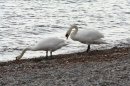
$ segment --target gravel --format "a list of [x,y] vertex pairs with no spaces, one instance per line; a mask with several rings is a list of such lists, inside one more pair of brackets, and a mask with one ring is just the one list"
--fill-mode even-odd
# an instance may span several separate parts
[[[3,63],[0,64],[0,86],[130,86],[130,55],[129,53],[130,49],[129,47],[125,47],[123,48],[114,48],[106,50],[93,51],[88,54],[86,53],[75,53],[73,56],[72,54],[68,55],[63,55],[55,56],[56,58],[49,59],[33,60],[26,60],[14,61]],[[97,54],[94,53],[99,53]]]

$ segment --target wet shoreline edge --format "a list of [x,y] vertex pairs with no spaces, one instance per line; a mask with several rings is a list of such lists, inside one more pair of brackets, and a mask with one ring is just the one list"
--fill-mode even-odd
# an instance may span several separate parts
[[[115,59],[122,58],[129,55],[130,53],[130,48],[129,46],[127,47],[114,47],[109,49],[99,50],[95,50],[88,52],[90,53],[85,52],[81,52],[68,54],[63,54],[55,55],[52,57],[47,57],[49,58],[44,57],[40,57],[25,59],[21,59],[17,61],[18,60],[13,60],[5,62],[0,62],[0,66],[7,66],[13,64],[20,64],[25,62],[29,62],[33,63],[38,62],[45,60],[45,61],[58,60],[60,61],[63,60],[62,63],[63,62],[64,65],[64,62],[63,61],[67,61],[69,60],[73,63],[74,62],[80,62],[91,61],[95,62],[104,61],[110,61]],[[115,57],[114,55],[115,53]],[[122,56],[123,55],[125,56]]]

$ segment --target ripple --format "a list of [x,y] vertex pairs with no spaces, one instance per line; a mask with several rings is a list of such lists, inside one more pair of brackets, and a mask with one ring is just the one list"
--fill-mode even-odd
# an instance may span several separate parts
[[[0,42],[2,45],[0,48],[1,59],[0,60],[8,56],[8,60],[12,59],[15,54],[20,54],[24,47],[31,46],[44,37],[53,36],[57,36],[62,38],[65,39],[64,35],[68,29],[72,24],[77,24],[80,29],[92,28],[95,29],[99,30],[105,35],[104,39],[111,43],[110,47],[116,44],[120,44],[119,40],[120,41],[127,42],[129,43],[129,37],[130,31],[129,29],[130,25],[129,21],[130,17],[129,7],[129,3],[123,0],[120,1],[116,0],[111,1],[97,0],[78,0],[80,1],[72,0],[67,0],[55,1],[51,0],[51,2],[46,2],[42,0],[38,1],[23,0],[17,1],[8,1],[2,0],[4,1],[0,1],[1,22],[0,23]],[[69,53],[82,51],[86,49],[86,45],[84,45],[78,42],[73,41],[69,38],[70,45],[67,45],[70,47],[66,47],[58,51],[54,52],[54,54],[64,53],[69,52]],[[27,55],[24,56],[32,59],[33,55],[40,55],[44,54],[40,52],[40,53],[35,52],[35,54],[31,52],[27,52]],[[102,46],[94,46],[93,49]]]

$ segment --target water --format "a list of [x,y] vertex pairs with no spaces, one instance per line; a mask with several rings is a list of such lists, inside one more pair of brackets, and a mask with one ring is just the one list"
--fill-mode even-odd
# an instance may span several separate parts
[[[105,36],[104,40],[105,40],[110,44],[106,45],[96,45],[92,46],[92,50],[96,49],[107,48],[113,46],[117,44],[126,43],[130,44],[130,2],[127,0],[75,0],[1,0],[0,3],[0,56],[0,61],[5,61],[14,60],[16,56],[20,54],[21,52],[25,47],[32,46],[38,41],[44,37],[52,36],[56,36],[65,39],[65,34],[69,27],[73,24],[77,24],[80,30],[88,28],[93,28],[102,32]],[[72,41],[69,37],[69,45],[53,53],[54,54],[72,53],[74,52],[85,51],[87,47],[85,44],[82,44],[78,42]],[[45,52],[37,51],[27,51],[23,57],[24,58],[30,58],[42,56],[45,56]]]

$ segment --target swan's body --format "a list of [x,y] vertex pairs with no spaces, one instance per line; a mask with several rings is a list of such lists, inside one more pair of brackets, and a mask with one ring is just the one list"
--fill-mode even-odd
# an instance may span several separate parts
[[[78,41],[85,44],[89,44],[88,45],[87,53],[90,49],[90,44],[105,44],[107,43],[100,38],[104,38],[104,35],[98,31],[93,29],[87,29],[78,31],[78,27],[76,25],[72,25],[69,29],[66,34],[67,40],[70,34],[71,39],[75,41]],[[71,34],[71,32],[74,27],[75,29]]]
[[54,37],[49,37],[51,38],[47,38],[42,40],[33,47],[29,47],[24,49],[20,55],[16,57],[16,60],[19,60],[21,57],[22,59],[22,57],[27,50],[36,51],[40,51],[41,50],[46,51],[46,58],[48,55],[48,51],[50,51],[50,55],[52,56],[52,52],[56,50],[61,48],[62,47],[67,45],[67,43],[64,43],[66,42],[62,39],[61,39]]

